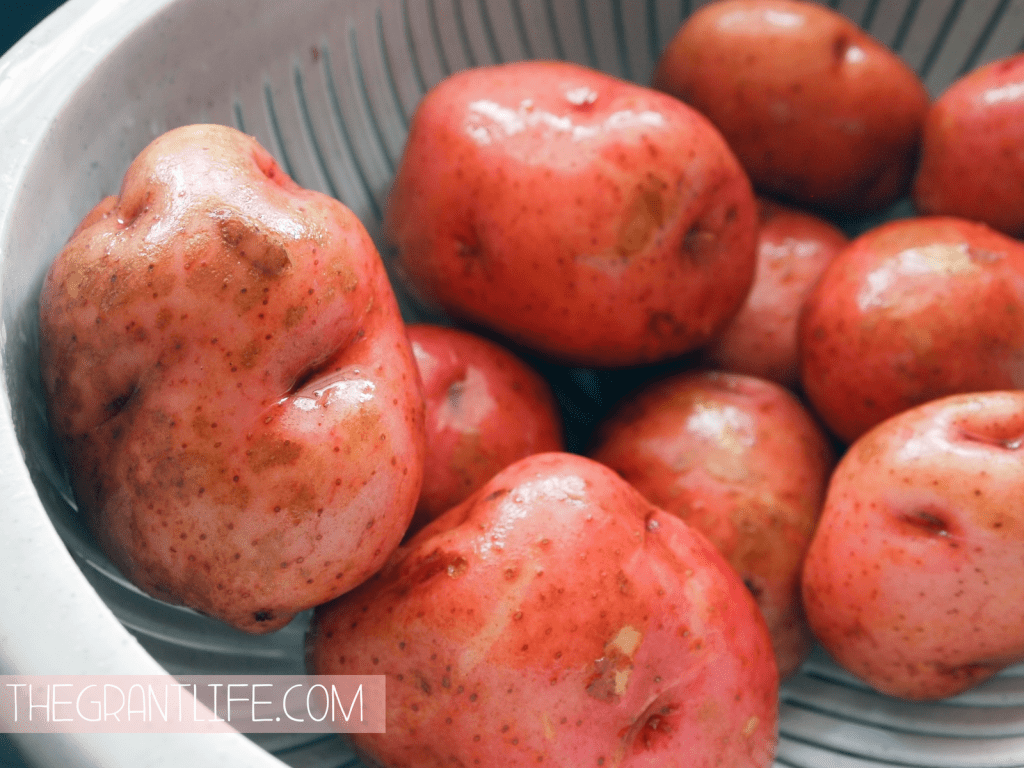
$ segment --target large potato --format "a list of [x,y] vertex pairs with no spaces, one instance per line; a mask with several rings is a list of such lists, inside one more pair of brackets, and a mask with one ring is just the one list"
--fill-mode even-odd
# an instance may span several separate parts
[[452,317],[488,328],[559,361],[598,366],[641,364],[675,356],[705,343],[737,311],[753,280],[756,209],[748,180],[724,141],[707,120],[674,98],[571,63],[532,61],[467,70],[452,76],[427,93],[415,113],[386,214],[387,230],[397,249],[400,268],[421,299],[440,305]]
[[887,417],[931,399],[962,392],[1024,387],[1024,245],[978,223],[950,217],[921,217],[890,222],[859,236],[830,263],[808,299],[800,322],[801,376],[804,390],[820,417],[847,444]]
[[1024,57],[1024,53],[980,67],[956,82],[932,105],[924,124],[920,164],[914,181],[913,198],[918,211],[924,214],[954,215],[981,221],[1011,236],[1024,239]]
[[771,764],[776,735],[777,674],[765,625],[743,583],[710,544],[677,518],[653,507],[611,470],[577,455],[553,453],[532,456],[506,468],[466,501],[421,530],[378,575],[363,586],[316,611],[309,643],[312,670],[321,674],[386,674],[388,687],[386,733],[352,736],[358,749],[386,768],[433,768],[469,766],[576,768],[583,766],[682,768],[766,768]]
[[846,235],[834,225],[815,215],[762,198],[759,202],[760,222],[757,247],[757,265],[754,283],[746,300],[739,312],[704,351],[704,363],[710,367],[768,379],[795,390],[799,387],[798,319],[804,303],[826,266],[849,243]]
[[806,560],[803,581],[806,611],[813,631],[839,663],[883,693],[911,699],[935,699],[960,693],[1024,657],[1024,581],[1019,577],[1024,556],[1024,453],[1024,393],[1018,391],[959,395],[927,403],[884,422],[859,439],[843,457],[831,480],[822,516]]
[[533,454],[564,450],[561,416],[550,385],[518,356],[496,343],[472,333],[454,328],[427,324],[407,325],[407,331],[422,379],[426,408],[426,453],[423,485],[411,529],[415,530],[465,499],[498,472],[517,460]]
[[379,256],[357,217],[332,198],[299,188],[254,140],[222,126],[187,126],[156,138],[129,166],[119,197],[102,201],[59,254],[46,277],[40,301],[40,359],[51,424],[66,449],[76,500],[101,546],[132,581],[153,596],[194,608],[250,632],[266,632],[361,582],[382,565],[407,529],[420,487],[423,463],[423,402],[411,349]]
[[812,644],[801,603],[800,576],[804,556],[819,515],[834,457],[823,431],[790,392],[776,384],[752,377],[712,372],[676,374],[648,386],[622,404],[601,426],[589,456],[615,470],[654,504],[675,515],[703,533],[731,563],[754,596],[771,634],[781,677],[789,676],[800,666]]
[[756,189],[815,208],[849,212],[865,212],[883,207],[907,191],[915,165],[922,124],[930,99],[916,73],[897,56],[841,14],[821,4],[796,0],[724,0],[698,8],[686,21],[666,47],[658,63],[652,84],[701,110],[720,129],[746,169]]

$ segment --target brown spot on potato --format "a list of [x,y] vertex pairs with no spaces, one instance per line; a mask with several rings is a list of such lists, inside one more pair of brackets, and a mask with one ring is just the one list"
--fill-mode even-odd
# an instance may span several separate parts
[[288,308],[285,314],[284,324],[287,329],[292,329],[302,320],[307,311],[305,306],[301,305],[296,305]]
[[262,230],[254,224],[249,224],[236,215],[219,221],[222,242],[234,251],[238,257],[252,265],[261,275],[275,277],[282,275],[291,267],[291,261],[285,248],[281,242]]
[[661,192],[652,185],[638,188],[627,210],[617,236],[616,251],[618,255],[624,257],[629,256],[643,249],[650,241],[655,231],[662,226],[664,219],[664,204]]
[[277,438],[272,435],[263,435],[256,439],[252,447],[246,451],[248,462],[253,471],[258,473],[270,467],[287,465],[295,463],[302,453],[302,446],[289,440]]
[[241,349],[240,354],[240,362],[243,367],[247,369],[254,367],[259,356],[262,351],[262,346],[258,340],[252,340]]

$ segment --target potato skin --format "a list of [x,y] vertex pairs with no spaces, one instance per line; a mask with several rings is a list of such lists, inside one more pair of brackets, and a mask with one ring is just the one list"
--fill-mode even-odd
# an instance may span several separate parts
[[951,215],[981,221],[1013,237],[1024,238],[1024,53],[980,67],[957,81],[934,102],[924,123],[920,162],[914,182],[913,197],[917,210],[924,215]]
[[795,672],[810,650],[812,639],[803,614],[799,579],[804,557],[823,503],[826,484],[835,459],[825,433],[792,394],[777,384],[753,377],[709,371],[673,375],[648,386],[621,404],[599,427],[596,442],[587,455],[616,471],[655,505],[679,517],[706,536],[738,572],[754,596],[771,633],[781,678]]
[[800,387],[798,340],[798,321],[804,302],[827,265],[848,243],[846,235],[831,223],[815,215],[761,197],[759,201],[759,223],[757,250],[757,265],[753,287],[740,311],[704,351],[704,364],[709,367],[768,379],[794,390]]
[[950,217],[918,217],[890,222],[859,236],[830,263],[806,303],[800,322],[801,378],[806,396],[827,426],[847,444],[882,420],[928,400],[963,392],[1021,388],[1024,378],[1024,245],[978,223]]
[[350,589],[380,567],[399,542],[411,518],[423,475],[423,402],[411,349],[379,256],[359,220],[336,200],[298,187],[254,140],[228,127],[199,125],[179,128],[155,139],[130,165],[118,198],[105,199],[86,219],[48,270],[40,301],[40,360],[51,424],[66,450],[76,499],[100,546],[137,586],[160,599],[189,606],[251,633],[276,630],[297,613]]
[[678,519],[652,506],[609,469],[577,455],[551,453],[532,456],[508,467],[467,500],[420,531],[381,572],[362,587],[316,610],[309,645],[311,670],[323,674],[386,674],[388,689],[387,733],[352,736],[359,749],[387,768],[438,768],[453,765],[578,767],[595,765],[753,768],[770,766],[776,740],[777,676],[765,624],[741,582],[710,544]]
[[646,364],[678,355],[704,344],[738,309],[753,280],[756,210],[748,179],[718,133],[705,118],[669,96],[568,62],[530,61],[467,70],[451,76],[426,94],[414,116],[386,213],[386,228],[398,254],[398,265],[420,300],[440,306],[453,319],[493,330],[515,343],[562,362],[600,367]]
[[564,450],[562,419],[550,386],[532,367],[503,346],[470,332],[454,328],[428,324],[407,325],[407,331],[422,380],[426,409],[426,453],[423,485],[410,533],[459,503],[505,467],[532,454]]
[[685,22],[663,51],[652,80],[654,86],[684,100],[703,113],[720,129],[746,169],[757,190],[817,209],[860,214],[882,208],[908,190],[916,161],[921,128],[930,99],[917,74],[895,54],[841,14],[817,3],[794,0],[723,0],[699,8]]
[[822,516],[804,565],[803,588],[807,616],[817,637],[840,664],[881,692],[906,699],[935,699],[958,694],[1024,657],[1024,584],[1019,575],[1024,553],[1024,506],[1020,490],[1024,481],[1024,456],[1020,453],[1024,426],[1024,392],[967,393],[933,401],[888,419],[857,440],[841,460],[831,479]]

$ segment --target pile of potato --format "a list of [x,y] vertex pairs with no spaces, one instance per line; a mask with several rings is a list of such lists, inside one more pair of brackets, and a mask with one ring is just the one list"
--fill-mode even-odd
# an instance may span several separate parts
[[[1024,587],[1014,575],[1024,556],[1024,392],[1024,179],[1024,56],[990,64],[963,78],[933,103],[913,70],[841,15],[802,0],[721,0],[694,12],[665,50],[649,89],[568,62],[525,62],[461,71],[428,92],[415,114],[384,221],[401,287],[461,328],[403,323],[380,257],[362,225],[340,202],[297,186],[253,139],[225,126],[189,125],[158,137],[129,167],[120,194],[102,201],[82,222],[48,273],[40,299],[40,359],[49,410],[84,517],[112,561],[142,590],[258,634],[317,606],[308,641],[311,672],[388,675],[388,733],[355,736],[356,747],[375,766],[770,766],[776,741],[778,681],[797,670],[815,638],[845,667],[885,694],[916,699],[952,696],[1024,657]],[[564,416],[538,365],[622,371],[639,386],[600,417],[583,451],[566,452]],[[909,193],[921,216],[890,222],[849,240],[835,222],[881,210]]]

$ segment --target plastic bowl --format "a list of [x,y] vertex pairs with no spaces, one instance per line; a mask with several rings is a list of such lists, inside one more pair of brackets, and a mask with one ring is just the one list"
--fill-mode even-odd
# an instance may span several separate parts
[[[269,637],[252,637],[143,595],[119,575],[80,525],[64,470],[52,452],[37,369],[37,296],[46,268],[82,216],[103,196],[114,193],[130,160],[156,135],[180,124],[203,121],[229,123],[258,137],[300,184],[336,195],[378,235],[382,202],[399,158],[410,116],[425,90],[451,72],[470,66],[524,58],[569,58],[645,84],[662,47],[696,3],[661,0],[354,0],[333,3],[269,0],[70,0],[0,59],[0,348],[4,375],[0,415],[0,674],[287,673],[302,671],[302,642],[308,615]],[[939,768],[1006,768],[1024,765],[1024,666],[1013,667],[970,693],[939,703],[910,705],[875,694],[840,670],[819,650],[782,689],[778,766],[845,768],[900,765]],[[844,0],[831,3],[899,52],[937,94],[963,71],[1023,47],[1024,0]],[[46,735],[16,739],[27,760],[38,766],[292,766],[333,768],[358,765],[343,739],[333,736]],[[559,395],[583,411],[613,397],[612,383],[585,370],[558,372]]]

